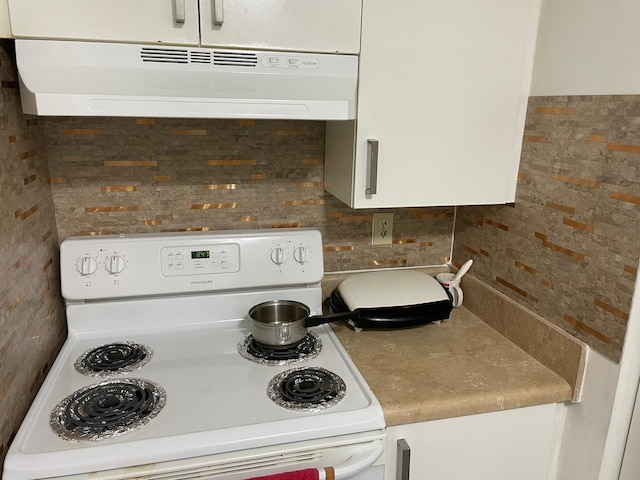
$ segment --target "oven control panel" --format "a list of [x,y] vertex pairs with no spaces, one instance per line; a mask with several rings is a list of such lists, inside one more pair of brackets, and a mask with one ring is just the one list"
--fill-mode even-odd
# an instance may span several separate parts
[[62,242],[60,250],[62,294],[68,300],[81,300],[189,293],[205,291],[217,292],[240,289],[316,284],[320,282],[324,274],[322,237],[316,229],[271,229],[210,232],[190,232],[155,234],[133,234],[69,237]]
[[202,246],[203,245],[168,247],[161,249],[161,271],[164,276],[170,276],[201,275],[223,273],[234,273],[239,271],[240,267],[240,249],[238,244],[224,244],[220,245]]

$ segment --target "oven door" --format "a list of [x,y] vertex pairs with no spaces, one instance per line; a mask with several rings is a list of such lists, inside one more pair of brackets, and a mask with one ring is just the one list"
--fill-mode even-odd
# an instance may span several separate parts
[[133,465],[120,469],[59,477],[54,480],[106,479],[111,480],[132,480],[142,478],[146,480],[190,480],[194,479],[229,480],[251,480],[262,477],[277,480],[295,480],[313,478],[320,480],[384,480],[386,434],[384,430],[258,448],[237,452],[224,453],[142,465]]
[[[386,434],[378,432],[375,438],[359,438],[355,435],[270,447],[262,454],[261,449],[238,453],[232,461],[225,461],[221,464],[206,466],[191,471],[192,476],[179,478],[197,479],[208,478],[219,480],[252,480],[265,476],[272,480],[298,480],[302,479],[335,480],[384,480]],[[144,475],[145,480],[155,478]],[[210,478],[206,473],[214,473]]]

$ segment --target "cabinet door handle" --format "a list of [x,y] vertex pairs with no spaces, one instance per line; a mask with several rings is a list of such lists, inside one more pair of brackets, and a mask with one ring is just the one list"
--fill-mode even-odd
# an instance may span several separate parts
[[185,0],[173,0],[174,12],[174,18],[176,24],[184,24],[186,20]]
[[213,26],[222,26],[224,22],[224,0],[212,0],[213,14]]
[[410,456],[411,450],[406,440],[404,439],[399,439],[397,442],[397,452],[396,475],[396,480],[409,480],[410,460]]
[[368,171],[366,188],[365,193],[369,195],[373,195],[377,193],[378,158],[378,140],[368,138],[367,143]]

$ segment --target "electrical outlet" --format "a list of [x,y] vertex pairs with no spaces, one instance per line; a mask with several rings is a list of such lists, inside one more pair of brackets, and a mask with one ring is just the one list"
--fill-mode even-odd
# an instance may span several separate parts
[[392,244],[393,230],[393,213],[373,213],[372,236],[372,245],[388,245]]

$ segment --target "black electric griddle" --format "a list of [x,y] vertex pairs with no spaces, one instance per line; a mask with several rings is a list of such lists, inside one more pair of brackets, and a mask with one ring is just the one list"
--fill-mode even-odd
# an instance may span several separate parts
[[347,322],[357,329],[392,329],[418,326],[448,319],[452,308],[451,298],[446,290],[430,275],[414,270],[402,270],[398,269],[354,274],[342,281],[327,300],[327,307],[331,313],[353,312],[353,316]]

